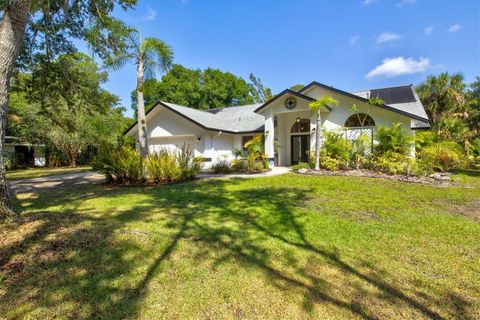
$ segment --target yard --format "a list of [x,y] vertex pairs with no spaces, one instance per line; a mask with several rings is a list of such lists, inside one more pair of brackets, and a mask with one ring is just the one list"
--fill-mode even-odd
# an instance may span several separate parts
[[457,175],[457,185],[448,188],[419,185],[387,180],[362,178],[301,176],[296,174],[254,179],[225,179],[201,180],[179,185],[139,188],[93,186],[17,196],[16,205],[22,212],[23,220],[20,226],[14,224],[0,225],[0,314],[7,318],[128,318],[205,319],[392,318],[480,318],[480,179],[473,171]]

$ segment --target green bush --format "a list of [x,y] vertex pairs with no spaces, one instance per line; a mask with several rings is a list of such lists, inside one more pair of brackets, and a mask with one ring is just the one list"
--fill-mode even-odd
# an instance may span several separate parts
[[344,137],[342,133],[330,131],[324,131],[324,143],[323,143],[320,155],[320,166],[325,169],[334,171],[340,169],[346,169],[348,166],[350,158],[350,153],[352,149],[351,143]]
[[251,158],[247,157],[246,159],[237,159],[233,160],[232,165],[232,170],[235,172],[243,172],[252,173],[259,172],[263,171],[265,167],[264,165],[264,161],[260,160],[255,160]]
[[214,173],[221,174],[227,174],[232,172],[232,166],[230,162],[226,159],[221,159],[221,160],[212,165],[211,169]]
[[370,164],[372,142],[370,137],[366,133],[361,133],[357,139],[353,141],[352,146],[350,157],[351,157],[351,165],[357,170],[361,168],[369,167],[369,162]]
[[320,158],[320,167],[330,171],[336,171],[340,169],[346,169],[346,166],[344,161],[321,153]]
[[311,167],[312,166],[308,163],[303,162],[299,162],[298,164],[291,166],[291,169],[295,171],[299,170],[300,169],[310,169]]
[[377,157],[375,159],[373,163],[374,169],[384,173],[394,175],[398,174],[409,175],[413,175],[417,173],[418,167],[415,159],[408,157],[404,154],[398,153],[392,151],[388,151]]
[[374,150],[376,154],[380,156],[386,153],[396,153],[404,155],[408,155],[410,148],[410,144],[414,142],[414,138],[406,133],[402,128],[401,123],[394,123],[391,127],[381,126],[377,127],[374,137],[374,139],[379,143],[374,146]]
[[202,158],[193,158],[193,152],[191,148],[184,144],[177,153],[166,150],[160,150],[160,152],[151,154],[144,160],[138,152],[131,147],[121,147],[113,149],[108,149],[99,154],[93,164],[94,169],[98,170],[106,176],[108,182],[127,184],[143,184],[147,182],[156,184],[161,183],[165,183],[178,182],[192,179],[197,175],[201,168]]
[[181,179],[181,171],[179,165],[177,164],[176,157],[170,152],[166,150],[162,150],[157,153],[149,154],[147,158],[147,169],[149,181],[156,183],[164,183],[173,182],[177,181]]
[[420,160],[420,164],[422,168],[439,171],[448,171],[455,168],[461,166],[464,156],[461,148],[456,142],[450,141],[440,141],[425,147],[419,152],[418,156]]
[[93,164],[93,168],[104,174],[108,182],[114,182],[126,184],[140,184],[146,182],[146,173],[145,162],[144,160],[137,151],[130,147],[123,147],[125,148],[109,149],[99,155]]

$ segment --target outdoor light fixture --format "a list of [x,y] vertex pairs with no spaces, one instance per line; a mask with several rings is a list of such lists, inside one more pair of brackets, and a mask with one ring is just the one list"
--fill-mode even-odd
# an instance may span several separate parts
[[265,130],[265,135],[268,135],[269,133],[268,129],[266,132]]
[[313,128],[311,130],[313,134],[315,132],[316,128]]
[[201,137],[197,137],[196,141],[199,142],[201,141]]
[[300,123],[301,120],[300,117],[297,117],[296,120],[297,123]]

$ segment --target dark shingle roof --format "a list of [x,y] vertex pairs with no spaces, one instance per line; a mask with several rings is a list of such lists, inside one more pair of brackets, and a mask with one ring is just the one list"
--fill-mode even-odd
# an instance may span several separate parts
[[416,100],[411,88],[411,86],[400,86],[396,87],[385,88],[375,89],[370,89],[370,98],[378,98],[383,100],[387,104],[391,104],[406,103],[415,102]]

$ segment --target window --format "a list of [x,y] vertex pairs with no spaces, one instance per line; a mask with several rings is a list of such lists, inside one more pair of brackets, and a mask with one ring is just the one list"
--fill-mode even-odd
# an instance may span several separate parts
[[245,144],[254,138],[253,137],[252,135],[248,136],[242,136],[242,152],[245,152],[246,151]]
[[297,119],[297,120],[294,124],[291,129],[291,133],[309,133],[310,131],[310,119]]
[[363,113],[358,113],[360,114],[355,114],[351,116],[347,119],[345,123],[345,127],[374,127],[375,125],[373,118],[368,115]]

